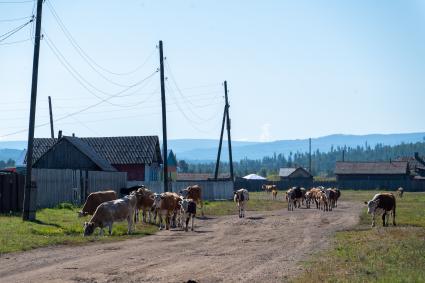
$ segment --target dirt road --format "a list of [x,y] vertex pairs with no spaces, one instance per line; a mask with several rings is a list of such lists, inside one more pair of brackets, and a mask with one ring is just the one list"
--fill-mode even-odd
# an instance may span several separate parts
[[0,257],[0,282],[185,282],[190,279],[200,282],[280,282],[302,271],[301,261],[308,259],[311,254],[326,247],[330,242],[330,237],[337,230],[345,229],[356,224],[361,206],[346,202],[340,202],[338,208],[331,212],[322,212],[315,209],[298,209],[292,212],[284,210],[261,213],[247,212],[247,218],[241,220],[235,216],[226,216],[196,221],[196,232],[162,231],[153,236],[112,243],[97,243],[89,245],[73,247],[56,247],[42,248],[27,252],[4,255]]

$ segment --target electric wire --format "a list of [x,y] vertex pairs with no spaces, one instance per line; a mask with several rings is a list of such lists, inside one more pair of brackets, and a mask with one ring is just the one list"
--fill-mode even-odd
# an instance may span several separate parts
[[16,18],[4,19],[0,19],[0,22],[12,22],[19,21],[31,18],[33,16],[27,16],[25,17]]
[[[102,73],[98,71],[94,65],[89,60],[85,54],[85,53],[75,40],[61,20],[48,0],[47,5],[50,11],[58,24],[59,27],[68,40],[76,51],[89,67],[102,78],[106,81],[114,85],[122,87],[128,87],[129,85],[124,84],[113,81]],[[150,59],[155,51],[154,49],[149,56],[145,59],[140,67],[141,68],[146,65],[146,64]]]
[[34,2],[37,0],[26,0],[24,1],[0,1],[0,4],[18,4],[27,3]]
[[12,45],[21,43],[26,42],[31,40],[31,38],[27,38],[27,39],[20,40],[9,42],[0,43],[0,46],[7,45]]
[[65,35],[80,55],[97,67],[107,73],[118,76],[124,76],[132,74],[143,68],[155,52],[155,49],[142,64],[138,66],[134,69],[130,71],[120,73],[111,71],[97,63],[92,57],[88,55],[75,39],[63,23],[50,1],[46,1],[49,9],[58,23],[60,28],[61,28]]
[[5,40],[22,29],[26,26],[32,22],[33,22],[34,18],[31,18],[30,20],[23,24],[5,33],[1,35],[0,36],[0,42],[4,41]]
[[[74,112],[72,112],[67,115],[61,117],[54,120],[55,122],[63,120],[81,113],[93,108],[109,100],[116,97],[118,97],[125,91],[120,91],[114,95],[104,99],[94,104],[92,104],[86,107]],[[28,129],[25,129],[17,131],[8,134],[2,135],[0,137],[1,138],[14,135],[19,133],[23,133],[27,131],[28,131]],[[153,77],[158,71],[158,69],[151,74],[139,82],[139,84]],[[35,126],[35,128],[37,128],[48,125],[51,122],[46,122],[48,123],[43,123]]]

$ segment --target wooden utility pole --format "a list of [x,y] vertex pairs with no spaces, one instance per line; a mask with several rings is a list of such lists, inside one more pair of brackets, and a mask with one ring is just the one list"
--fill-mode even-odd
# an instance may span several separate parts
[[309,138],[309,171],[311,175],[312,165],[312,159],[311,144],[311,138]]
[[31,92],[30,112],[28,137],[27,156],[26,178],[24,194],[23,213],[23,221],[34,221],[36,216],[36,210],[35,212],[36,204],[36,188],[32,182],[32,174],[33,152],[33,146],[35,122],[37,90],[38,71],[40,44],[41,21],[42,13],[42,6],[43,0],[37,0],[36,28],[35,33],[35,39],[33,61],[32,83]]
[[231,127],[229,115],[229,105],[228,100],[227,81],[224,81],[225,103],[224,111],[223,115],[222,126],[221,130],[219,146],[215,170],[214,179],[217,179],[218,175],[220,159],[224,129],[225,122],[226,122],[227,128],[228,140],[229,160],[230,176],[232,181],[234,180],[233,165],[232,153],[231,140],[231,135],[230,133]]
[[54,131],[53,118],[52,109],[51,98],[52,97],[48,96],[49,108],[50,124],[51,134],[51,138],[54,138]]
[[218,176],[219,166],[221,153],[223,136],[224,132],[224,129],[226,117],[226,105],[224,108],[222,123],[220,138],[218,151],[216,164],[215,169],[214,179],[217,180]]
[[164,75],[163,52],[163,43],[160,39],[159,43],[160,75],[161,92],[162,110],[162,117],[163,139],[163,170],[164,192],[168,192],[168,171],[167,150],[167,134],[166,111],[165,88],[164,79]]
[[229,161],[230,172],[231,180],[234,181],[233,162],[232,156],[231,137],[231,132],[230,134],[231,128],[231,122],[229,116],[229,107],[228,98],[227,81],[224,81],[225,96],[226,110],[226,116],[227,124],[226,122],[227,127],[228,139]]

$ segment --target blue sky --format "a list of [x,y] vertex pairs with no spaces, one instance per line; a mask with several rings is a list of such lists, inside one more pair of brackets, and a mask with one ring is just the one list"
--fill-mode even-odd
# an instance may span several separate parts
[[[425,1],[419,1],[141,1],[109,1],[91,0],[57,1],[47,0],[43,8],[42,26],[45,37],[41,44],[37,125],[48,122],[47,96],[52,96],[55,118],[61,118],[108,98],[108,101],[79,114],[56,122],[55,131],[62,129],[65,134],[75,133],[80,136],[161,135],[159,74],[113,98],[109,97],[127,89],[123,85],[132,85],[153,73],[158,66],[158,40],[163,40],[166,59],[168,123],[168,138],[218,138],[224,103],[222,81],[228,80],[233,139],[239,140],[266,141],[270,140],[315,137],[337,133],[358,134],[415,132],[424,131],[421,114],[425,100]],[[0,140],[26,139],[27,133],[23,132],[13,135],[4,135],[27,128],[28,123],[33,43],[27,42],[0,46]],[[26,21],[5,22],[1,20],[30,16],[33,9],[33,3],[11,4],[0,3],[0,35]],[[49,1],[66,28],[81,48],[91,59],[84,59],[71,44],[55,19],[48,3]],[[1,44],[30,38],[32,26],[28,26]],[[36,128],[36,137],[49,137],[49,126]],[[116,73],[126,73],[145,63],[140,69],[129,75],[113,75],[94,64]],[[51,51],[57,48],[57,57],[67,60],[68,72]],[[79,78],[80,84],[70,73]]]

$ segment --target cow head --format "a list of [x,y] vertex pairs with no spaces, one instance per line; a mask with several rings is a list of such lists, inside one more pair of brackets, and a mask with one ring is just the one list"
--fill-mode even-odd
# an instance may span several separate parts
[[85,222],[83,228],[84,232],[84,236],[88,236],[92,234],[93,234],[93,233],[95,229],[95,224],[92,222]]
[[185,199],[187,197],[189,192],[188,188],[181,190],[180,193]]
[[154,193],[153,198],[154,201],[152,206],[152,210],[153,210],[159,206],[159,203],[162,197],[162,194]]
[[376,209],[378,205],[378,200],[371,200],[367,202],[365,201],[364,203],[367,205],[368,209],[367,213],[370,214],[372,214]]
[[181,207],[183,210],[184,211],[186,212],[188,210],[189,200],[187,199],[183,199],[179,201],[179,203]]

